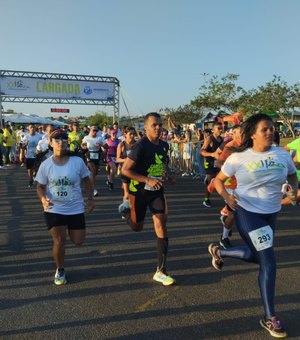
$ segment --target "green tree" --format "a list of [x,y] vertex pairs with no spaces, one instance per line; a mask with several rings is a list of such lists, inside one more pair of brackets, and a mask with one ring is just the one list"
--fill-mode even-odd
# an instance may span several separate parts
[[161,110],[159,111],[164,111],[165,115],[165,124],[167,124],[167,119],[170,117],[172,121],[175,125],[190,124],[195,123],[200,117],[201,119],[201,113],[199,109],[190,103],[189,105],[181,106],[176,109],[168,108],[163,109],[165,110]]
[[300,91],[299,84],[295,84],[290,86],[278,76],[274,75],[272,81],[268,82],[264,85],[257,88],[259,89],[253,89],[249,91],[244,91],[243,95],[239,99],[239,104],[248,115],[256,113],[263,113],[268,114],[282,121],[290,130],[294,136],[293,126],[295,110],[300,107]]
[[220,79],[216,76],[214,76],[200,87],[200,93],[195,99],[191,101],[191,104],[203,112],[204,110],[208,110],[223,111],[230,114],[238,110],[239,108],[239,97],[243,92],[243,88],[235,84],[240,75],[234,74],[228,74]]
[[113,118],[106,115],[108,114],[105,112],[96,111],[94,115],[90,116],[87,120],[87,124],[90,126],[95,125],[102,126],[106,123],[111,126],[113,122]]

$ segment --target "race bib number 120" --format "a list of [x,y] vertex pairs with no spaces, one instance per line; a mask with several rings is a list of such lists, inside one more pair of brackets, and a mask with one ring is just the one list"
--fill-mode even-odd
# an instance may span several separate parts
[[250,232],[249,233],[250,239],[251,237],[252,242],[258,252],[269,248],[272,247],[273,243],[273,231],[269,225],[265,226],[257,229]]
[[73,200],[73,196],[72,187],[70,186],[55,186],[49,189],[52,195],[52,199],[58,201],[69,201]]

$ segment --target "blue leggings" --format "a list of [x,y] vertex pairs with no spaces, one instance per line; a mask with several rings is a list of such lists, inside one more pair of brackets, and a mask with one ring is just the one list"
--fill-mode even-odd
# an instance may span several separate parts
[[257,251],[252,242],[248,233],[251,231],[267,225],[271,227],[273,231],[273,242],[274,240],[274,235],[277,213],[269,214],[261,214],[250,212],[239,206],[237,210],[234,213],[236,226],[242,238],[245,242],[247,246],[234,247],[224,250],[220,248],[220,255],[225,258],[226,257],[242,259],[243,261],[258,263],[260,268],[259,273],[258,280],[266,318],[270,318],[276,315],[275,312],[274,300],[275,292],[276,270],[276,261],[273,246],[265,250]]

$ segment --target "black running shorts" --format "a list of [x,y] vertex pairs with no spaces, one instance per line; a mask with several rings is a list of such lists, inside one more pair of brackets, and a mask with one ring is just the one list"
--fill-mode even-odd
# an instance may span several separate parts
[[26,158],[25,164],[27,169],[31,169],[35,168],[37,161],[35,158]]
[[163,190],[157,191],[151,191],[140,189],[135,194],[129,193],[129,197],[131,209],[131,220],[136,223],[141,222],[145,219],[147,208],[148,206],[152,215],[161,214],[167,214],[167,204],[165,196]]
[[84,213],[71,215],[64,215],[55,213],[45,212],[44,213],[46,224],[49,231],[52,227],[56,227],[67,226],[69,230],[74,230],[85,229],[85,218]]

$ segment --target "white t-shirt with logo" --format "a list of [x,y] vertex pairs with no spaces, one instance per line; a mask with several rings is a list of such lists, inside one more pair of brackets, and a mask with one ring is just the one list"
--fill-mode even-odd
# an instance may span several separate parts
[[36,175],[35,180],[42,185],[46,185],[46,195],[53,203],[53,207],[46,212],[66,215],[70,215],[82,213],[84,212],[84,203],[81,188],[81,182],[83,178],[90,176],[90,173],[87,167],[81,158],[76,156],[70,156],[66,164],[59,165],[53,161],[52,155],[51,157],[42,162]]
[[237,202],[241,207],[248,211],[259,213],[274,213],[281,210],[281,204],[282,196],[281,189],[286,180],[288,175],[296,173],[296,169],[288,152],[280,147],[272,146],[268,152],[257,152],[250,148],[242,152],[238,152],[234,153],[228,157],[221,169],[224,174],[229,177],[235,176],[237,180],[238,185],[235,191],[239,199]]
[[105,141],[100,136],[96,137],[92,137],[88,135],[83,138],[82,143],[86,143],[89,153],[89,158],[94,160],[98,160],[99,158],[99,151],[101,146],[104,145],[105,145]]
[[38,143],[42,138],[40,134],[35,133],[34,135],[30,135],[30,134],[25,135],[23,139],[22,140],[23,143],[27,144],[26,149],[26,158],[29,159],[29,158],[32,159],[36,158],[36,148],[38,144]]
[[[87,145],[88,150],[94,152],[99,151],[101,145],[105,145],[105,142],[102,137],[98,136],[99,137],[92,137],[88,135],[83,138],[82,143],[86,143]],[[98,146],[95,144],[99,144]]]

